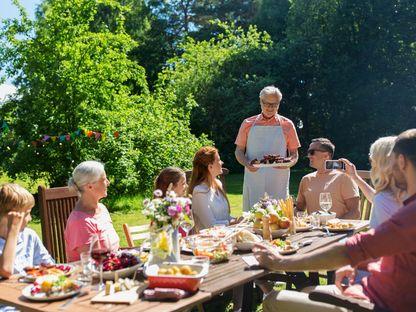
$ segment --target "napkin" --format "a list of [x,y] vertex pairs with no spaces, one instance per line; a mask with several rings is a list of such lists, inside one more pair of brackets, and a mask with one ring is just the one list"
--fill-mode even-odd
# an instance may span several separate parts
[[253,255],[248,255],[250,256],[242,256],[242,260],[247,264],[249,268],[256,267],[260,266],[259,265],[259,263]]

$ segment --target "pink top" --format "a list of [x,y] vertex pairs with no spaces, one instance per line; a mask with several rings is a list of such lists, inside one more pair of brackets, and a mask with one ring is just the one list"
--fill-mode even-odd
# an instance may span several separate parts
[[113,226],[109,212],[104,205],[100,205],[102,211],[98,214],[93,215],[80,211],[72,211],[67,221],[64,235],[66,244],[66,253],[68,262],[78,261],[80,259],[80,255],[76,249],[91,245],[91,241],[94,234],[98,234],[100,238],[100,241],[105,247],[106,241],[105,237],[108,237],[111,247],[110,246],[111,251],[115,251],[119,249],[119,238]]
[[274,118],[266,119],[260,114],[248,118],[244,120],[240,127],[235,143],[238,146],[246,147],[249,131],[253,125],[256,120],[256,126],[276,126],[281,125],[285,137],[288,150],[293,150],[299,148],[300,144],[296,130],[293,122],[289,119],[280,115],[276,114]]
[[351,265],[355,266],[366,260],[380,258],[378,262],[373,262],[368,265],[368,269],[371,274],[363,279],[361,285],[353,285],[346,290],[346,294],[357,297],[367,298],[382,308],[388,309],[392,311],[414,311],[416,306],[416,193],[404,202],[404,207],[401,209],[389,219],[374,229],[372,229],[367,232],[355,235],[347,240],[346,244],[347,248],[347,252],[352,262]]

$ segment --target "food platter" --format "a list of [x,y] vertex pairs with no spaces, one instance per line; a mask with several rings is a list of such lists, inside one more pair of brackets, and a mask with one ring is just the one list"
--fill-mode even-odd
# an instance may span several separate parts
[[281,248],[278,248],[279,253],[282,255],[290,255],[296,253],[299,248],[296,244],[295,246],[292,246],[294,247],[286,250],[285,250]]
[[[284,236],[289,230],[289,228],[285,229],[283,229],[273,230],[271,231],[272,237],[273,238],[278,238]],[[262,229],[257,228],[253,228],[253,231],[257,234],[262,235],[263,233]]]
[[82,287],[82,283],[78,281],[68,278],[63,275],[58,276],[50,274],[51,275],[45,275],[38,277],[34,283],[27,286],[22,290],[22,295],[26,298],[33,301],[53,301],[60,300],[71,297],[79,293]]
[[289,164],[290,166],[290,162],[286,162],[282,163],[277,163],[261,164],[263,163],[256,164],[258,163],[253,164],[253,167],[258,168],[269,168],[271,167],[276,168],[280,168],[278,167],[286,168]]
[[44,302],[47,301],[56,301],[66,299],[78,294],[79,293],[81,289],[74,290],[70,292],[64,293],[57,295],[46,296],[44,293],[39,293],[35,295],[32,295],[31,292],[33,285],[27,285],[22,291],[22,295],[26,298],[33,301],[40,301]]
[[42,265],[32,267],[28,267],[24,269],[26,273],[23,277],[26,282],[34,282],[38,277],[46,275],[62,275],[69,276],[74,272],[74,268],[72,265],[66,264],[40,264]]

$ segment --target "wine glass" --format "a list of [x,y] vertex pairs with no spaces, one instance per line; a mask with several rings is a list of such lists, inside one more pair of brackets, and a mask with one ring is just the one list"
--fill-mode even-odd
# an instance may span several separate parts
[[326,192],[319,194],[319,202],[320,208],[328,214],[328,211],[331,209],[332,205],[332,198],[330,193]]
[[195,225],[194,222],[192,215],[190,214],[189,216],[180,222],[180,225],[182,229],[186,234],[186,236],[188,236],[190,231],[194,226]]
[[103,261],[107,258],[110,251],[110,246],[109,241],[107,236],[101,237],[105,240],[101,240],[99,235],[97,234],[93,236],[91,244],[91,258],[98,262],[99,266],[99,271],[100,279],[98,287],[99,292],[100,291],[104,289],[103,276]]

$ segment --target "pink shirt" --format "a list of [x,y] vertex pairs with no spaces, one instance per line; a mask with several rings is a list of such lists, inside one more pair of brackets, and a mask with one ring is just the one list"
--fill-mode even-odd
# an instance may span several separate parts
[[[382,308],[386,308],[392,311],[414,311],[416,307],[416,193],[404,202],[404,207],[401,209],[389,219],[374,229],[372,229],[367,232],[355,235],[347,240],[346,244],[347,248],[347,252],[352,262],[351,265],[356,266],[361,262],[370,259],[375,259],[380,258],[380,260],[369,264],[368,269],[371,274],[363,279],[361,283],[361,293],[362,297],[367,298]],[[346,294],[354,296],[360,296],[360,289],[359,285],[354,285],[347,289]]]
[[[286,141],[287,149],[292,150],[299,148],[300,144],[296,130],[293,122],[289,119],[280,115],[276,114],[274,118],[266,119],[260,114],[248,118],[244,120],[240,127],[235,143],[238,146],[246,147],[249,131],[253,125],[256,120],[256,126],[274,126],[281,125]],[[281,124],[279,122],[280,119]]]
[[100,237],[100,241],[105,247],[106,241],[105,237],[107,237],[111,245],[110,247],[111,251],[115,251],[119,249],[119,238],[113,226],[111,218],[109,213],[105,206],[101,204],[101,213],[93,215],[80,211],[72,211],[67,221],[67,222],[64,234],[66,245],[66,253],[68,262],[78,261],[80,259],[80,255],[76,249],[91,245],[91,241],[94,234],[98,234]]

